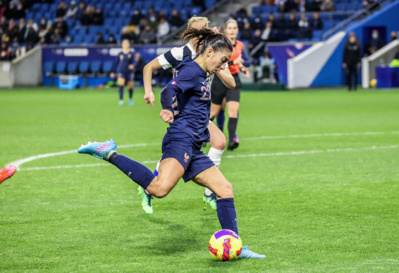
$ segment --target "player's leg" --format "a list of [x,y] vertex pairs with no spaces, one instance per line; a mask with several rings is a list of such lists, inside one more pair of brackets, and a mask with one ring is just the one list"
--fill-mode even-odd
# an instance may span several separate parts
[[223,132],[224,128],[225,116],[225,111],[226,101],[224,98],[223,101],[222,106],[217,116],[216,117],[217,125],[219,129]]
[[163,160],[160,166],[160,172],[157,178],[146,166],[145,166],[139,162],[122,155],[117,154],[117,144],[112,140],[100,143],[89,143],[86,145],[82,145],[78,151],[80,153],[84,153],[92,155],[98,158],[106,160],[117,167],[129,177],[129,178],[155,196],[161,198],[167,195],[170,191],[177,183],[184,173],[184,168],[175,158],[167,158]]
[[234,139],[236,136],[236,132],[238,121],[238,114],[239,106],[241,91],[241,82],[239,76],[235,75],[234,76],[236,83],[236,87],[233,89],[229,90],[226,94],[226,101],[228,112],[229,119],[228,124],[229,141],[228,142],[228,150],[232,150],[236,149],[239,145],[238,141],[235,142]]
[[[138,189],[140,196],[141,194],[142,200],[142,206],[143,210],[147,213],[153,213],[152,201],[153,197],[148,191],[140,186],[139,185]],[[158,176],[158,173],[161,160],[159,160],[153,173],[156,176]]]
[[[208,127],[208,129],[210,133],[210,145],[211,147],[208,153],[208,156],[212,161],[215,164],[216,168],[219,168],[226,143],[226,140],[224,134],[220,130],[214,123],[210,121]],[[206,188],[205,189],[205,190],[203,198],[204,202],[208,203],[213,209],[216,209],[216,196],[210,189]]]
[[124,95],[124,87],[126,83],[126,81],[124,77],[123,73],[119,73],[118,76],[119,93],[119,105],[124,105],[123,97]]
[[[134,103],[133,98],[133,94],[134,90],[133,89],[134,85],[134,81],[128,81],[127,84],[129,95],[129,105],[133,105]],[[134,74],[132,73],[131,73],[132,75]]]
[[[215,192],[218,197],[217,204],[217,213],[219,221],[221,225],[222,229],[228,229],[232,230],[238,234],[237,217],[234,202],[234,195],[232,186],[218,169],[214,166],[203,171],[197,175],[192,179],[195,183],[211,189]],[[240,258],[265,258],[265,256],[257,254],[248,249],[248,247],[244,246],[240,255]]]
[[234,139],[236,132],[238,121],[238,116],[239,102],[235,101],[228,101],[227,104],[229,118],[228,125],[229,138],[228,145],[228,150],[233,150],[238,147],[238,142],[234,142]]

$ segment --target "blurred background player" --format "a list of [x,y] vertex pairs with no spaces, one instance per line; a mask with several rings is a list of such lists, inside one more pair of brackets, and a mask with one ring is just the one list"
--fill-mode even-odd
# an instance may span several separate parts
[[[152,91],[152,72],[161,68],[165,69],[174,68],[182,62],[184,58],[189,57],[194,58],[197,54],[195,47],[196,39],[192,39],[185,46],[173,48],[164,54],[157,57],[145,66],[143,74],[145,93],[144,99],[146,103],[153,105],[154,99],[154,95]],[[210,143],[211,147],[208,153],[208,157],[212,160],[217,168],[219,168],[226,143],[224,134],[218,129],[216,125],[209,121],[208,129],[210,133]],[[209,21],[206,17],[200,17],[194,16],[188,20],[188,28],[202,29],[208,27]],[[228,69],[216,72],[217,78],[220,77],[222,82],[231,88],[234,88],[235,82]],[[144,210],[148,213],[152,213],[151,196],[144,189],[140,189],[142,196],[142,205]],[[216,195],[206,187],[203,198],[204,202],[208,203],[213,209],[216,209]],[[210,87],[213,78],[213,74],[207,79]],[[159,164],[158,164],[154,173],[157,175]]]
[[[343,63],[342,65],[345,70],[346,77],[346,81],[349,91],[351,91],[353,85],[353,90],[357,91],[358,77],[358,69],[361,65],[361,47],[360,43],[356,37],[354,32],[349,33],[349,38],[345,44],[344,48],[343,57]],[[352,80],[354,76],[354,83],[352,86]]]
[[0,184],[7,179],[12,177],[15,173],[17,169],[17,167],[13,165],[8,165],[10,166],[7,166],[1,170],[0,171]]
[[212,94],[211,116],[210,117],[212,121],[219,113],[222,109],[223,101],[225,98],[227,107],[229,119],[228,124],[228,131],[229,135],[228,150],[233,150],[237,148],[239,144],[238,139],[234,142],[234,137],[236,136],[236,132],[238,120],[238,115],[241,86],[241,81],[239,75],[240,72],[245,72],[249,77],[248,70],[243,66],[250,67],[250,62],[245,52],[243,43],[237,39],[238,31],[238,25],[236,20],[231,19],[226,22],[226,24],[224,32],[234,46],[232,57],[229,62],[229,69],[235,81],[236,85],[234,89],[229,89],[216,77],[212,83],[211,90]]
[[130,43],[128,39],[123,40],[121,45],[123,50],[118,54],[116,62],[114,64],[112,71],[113,71],[110,76],[113,78],[115,75],[115,70],[117,73],[117,79],[119,87],[119,105],[124,105],[123,97],[124,95],[124,87],[126,83],[129,91],[129,104],[132,105],[134,104],[133,99],[134,72],[135,65],[134,62],[134,54],[130,50]]

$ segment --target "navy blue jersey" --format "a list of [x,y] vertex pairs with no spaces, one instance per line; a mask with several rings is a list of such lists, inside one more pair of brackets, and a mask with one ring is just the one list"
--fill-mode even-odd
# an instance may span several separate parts
[[134,55],[131,51],[126,54],[121,51],[118,55],[117,58],[116,62],[114,64],[112,71],[116,71],[118,73],[122,73],[133,72],[133,70],[131,69],[129,69],[129,65],[134,65],[135,60],[134,59]]
[[[189,135],[199,148],[203,142],[209,142],[209,132],[207,128],[209,123],[210,107],[210,87],[207,81],[207,73],[194,61],[189,57],[176,67],[175,73],[175,77],[164,89],[161,94],[161,101],[164,109],[168,109],[174,111],[174,120],[168,129],[168,134],[176,134],[180,135],[185,134]],[[165,96],[168,96],[165,100]]]

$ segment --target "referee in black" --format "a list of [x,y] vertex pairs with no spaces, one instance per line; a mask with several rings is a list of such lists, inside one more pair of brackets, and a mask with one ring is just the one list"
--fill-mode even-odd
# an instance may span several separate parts
[[[357,90],[358,78],[358,69],[361,65],[361,46],[353,31],[349,33],[349,38],[346,42],[344,47],[343,58],[343,63],[342,65],[345,70],[346,78],[346,83],[348,87],[348,91],[354,90],[355,91]],[[354,83],[352,86],[352,80],[354,76]]]

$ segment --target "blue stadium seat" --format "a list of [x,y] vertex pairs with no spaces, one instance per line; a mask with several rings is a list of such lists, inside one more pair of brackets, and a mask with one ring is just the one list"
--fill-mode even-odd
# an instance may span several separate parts
[[66,68],[66,62],[64,61],[59,61],[61,62],[57,62],[56,65],[56,72],[57,74],[61,74],[65,72]]
[[138,7],[136,8],[142,9],[143,7],[143,1],[134,1],[133,6],[134,8]]
[[90,71],[93,73],[99,73],[101,68],[101,61],[92,61],[90,64]]
[[44,62],[43,66],[44,68],[44,72],[47,77],[53,76],[52,75],[54,72],[54,65],[55,63],[51,61],[46,61],[48,62]]
[[111,69],[112,71],[113,66],[113,62],[111,61],[105,61],[104,63],[103,61],[102,70],[103,72],[108,74],[112,72]]
[[258,15],[258,14],[262,13],[262,7],[260,6],[253,6],[252,8],[252,12],[254,15]]
[[35,12],[40,10],[41,6],[41,4],[40,3],[37,3],[33,4],[33,5],[31,9],[31,11]]
[[90,44],[94,42],[93,39],[92,35],[86,34],[88,35],[83,36],[83,43],[86,44]]
[[121,29],[122,25],[122,18],[116,18],[114,22],[114,25],[120,27]]
[[67,71],[69,74],[73,74],[77,72],[78,66],[78,62],[69,62],[67,66]]
[[110,26],[112,27],[108,27],[108,34],[115,34],[113,35],[120,33],[121,31],[119,27],[115,26]]
[[190,8],[190,14],[191,16],[198,15],[201,13],[202,9],[201,7],[194,7]]
[[113,26],[114,20],[113,18],[106,18],[104,22],[104,25],[108,27]]
[[216,0],[205,0],[205,7],[208,9],[216,4]]
[[36,22],[40,22],[41,16],[42,18],[42,13],[40,12],[36,12],[34,15],[33,20]]
[[83,39],[84,35],[75,34],[73,37],[73,43],[76,44],[81,44],[83,43]]
[[345,3],[339,3],[341,4],[337,4],[336,7],[336,11],[345,11],[346,9],[347,4]]
[[85,27],[79,27],[81,28],[77,29],[77,34],[82,36],[86,35],[87,31],[87,28]]
[[123,10],[129,11],[133,8],[132,7],[131,3],[127,2],[123,4]]
[[143,7],[142,8],[146,10],[152,6],[152,2],[150,1],[144,1],[143,3]]
[[122,10],[122,4],[120,3],[116,3],[115,2],[114,7],[113,9],[117,11],[118,11]]
[[324,31],[322,30],[314,30],[313,33],[313,38],[319,40],[321,40],[322,35]]
[[48,6],[50,5],[46,3],[42,3],[40,8],[41,12],[45,12],[49,11],[50,6]]
[[79,65],[78,69],[79,73],[83,74],[88,73],[89,69],[89,62],[87,61],[81,61],[79,64]]

